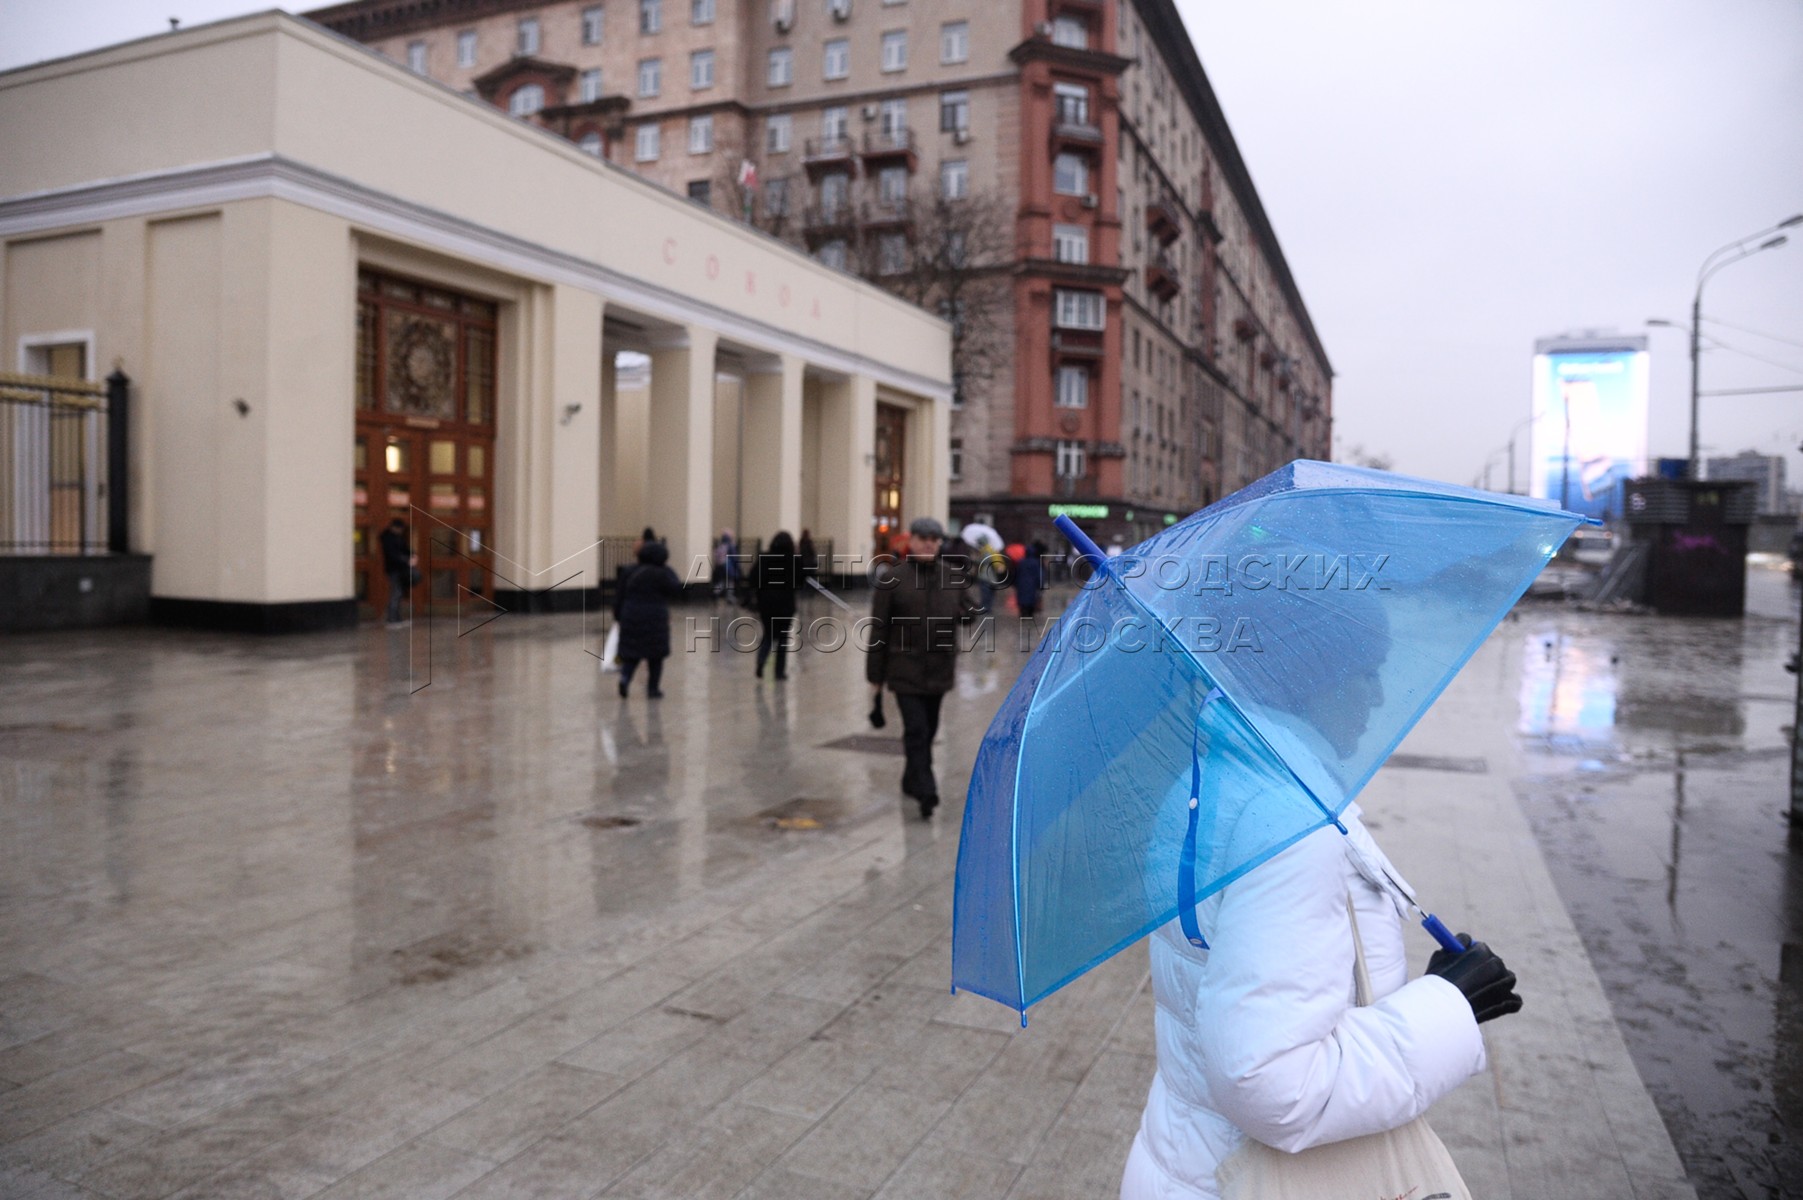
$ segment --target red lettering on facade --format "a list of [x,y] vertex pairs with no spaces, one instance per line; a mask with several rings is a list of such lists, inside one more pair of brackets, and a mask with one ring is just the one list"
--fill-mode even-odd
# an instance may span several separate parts
[[755,273],[748,271],[745,278],[745,287],[748,294],[755,294],[757,290],[756,277]]
[[779,286],[778,295],[779,305],[785,308],[789,306],[791,298],[791,294],[788,285],[784,284]]
[[662,251],[663,258],[666,264],[674,264],[676,260],[676,254],[677,244],[674,238],[666,238],[663,244]]
[[720,263],[716,256],[709,255],[705,263],[705,269],[708,280],[713,280],[718,278],[720,273]]

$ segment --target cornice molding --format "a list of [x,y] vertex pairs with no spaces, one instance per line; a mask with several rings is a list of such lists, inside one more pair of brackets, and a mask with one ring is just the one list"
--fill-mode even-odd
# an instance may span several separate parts
[[811,364],[847,374],[860,374],[904,392],[950,401],[952,386],[723,309],[647,280],[371,188],[272,152],[0,199],[0,238],[51,232],[109,221],[215,207],[242,200],[276,198],[338,216],[367,231],[392,237],[522,277],[579,287],[661,320],[701,326],[723,337],[769,351],[793,353]]

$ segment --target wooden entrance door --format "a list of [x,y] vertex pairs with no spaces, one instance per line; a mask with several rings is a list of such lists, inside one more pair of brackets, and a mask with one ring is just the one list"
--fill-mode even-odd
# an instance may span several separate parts
[[412,547],[425,578],[415,599],[453,610],[462,588],[481,596],[492,595],[492,513],[496,372],[495,305],[424,284],[365,271],[359,277],[358,365],[353,537],[359,606],[366,617],[380,615],[389,598],[378,534],[395,516],[409,523]]
[[877,409],[874,462],[873,529],[875,543],[881,551],[905,527],[903,517],[907,412],[899,407],[879,402]]

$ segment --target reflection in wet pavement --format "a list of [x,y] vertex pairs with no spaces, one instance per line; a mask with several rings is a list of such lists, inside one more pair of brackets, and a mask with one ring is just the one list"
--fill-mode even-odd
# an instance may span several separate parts
[[1749,611],[1744,621],[1623,616],[1528,605],[1502,635],[1519,636],[1522,661],[1519,733],[1528,765],[1516,787],[1638,1065],[1702,1198],[1803,1196],[1803,852],[1788,847],[1788,741],[1796,682],[1783,665],[1797,645],[1797,587],[1784,575],[1754,566],[1749,573]]

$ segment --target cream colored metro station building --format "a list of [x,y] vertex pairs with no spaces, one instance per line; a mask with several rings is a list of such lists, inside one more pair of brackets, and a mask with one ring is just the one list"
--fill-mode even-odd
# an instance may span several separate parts
[[604,569],[596,540],[654,527],[691,581],[701,579],[714,534],[729,526],[752,538],[806,528],[852,569],[873,550],[873,516],[946,514],[950,333],[940,320],[301,19],[269,12],[0,74],[0,329],[8,371],[57,367],[96,380],[118,369],[131,378],[130,550],[151,556],[152,610],[175,619],[273,629],[349,623],[385,598],[375,535],[393,514],[444,535],[428,587],[440,599],[467,589],[529,607],[574,608]]

